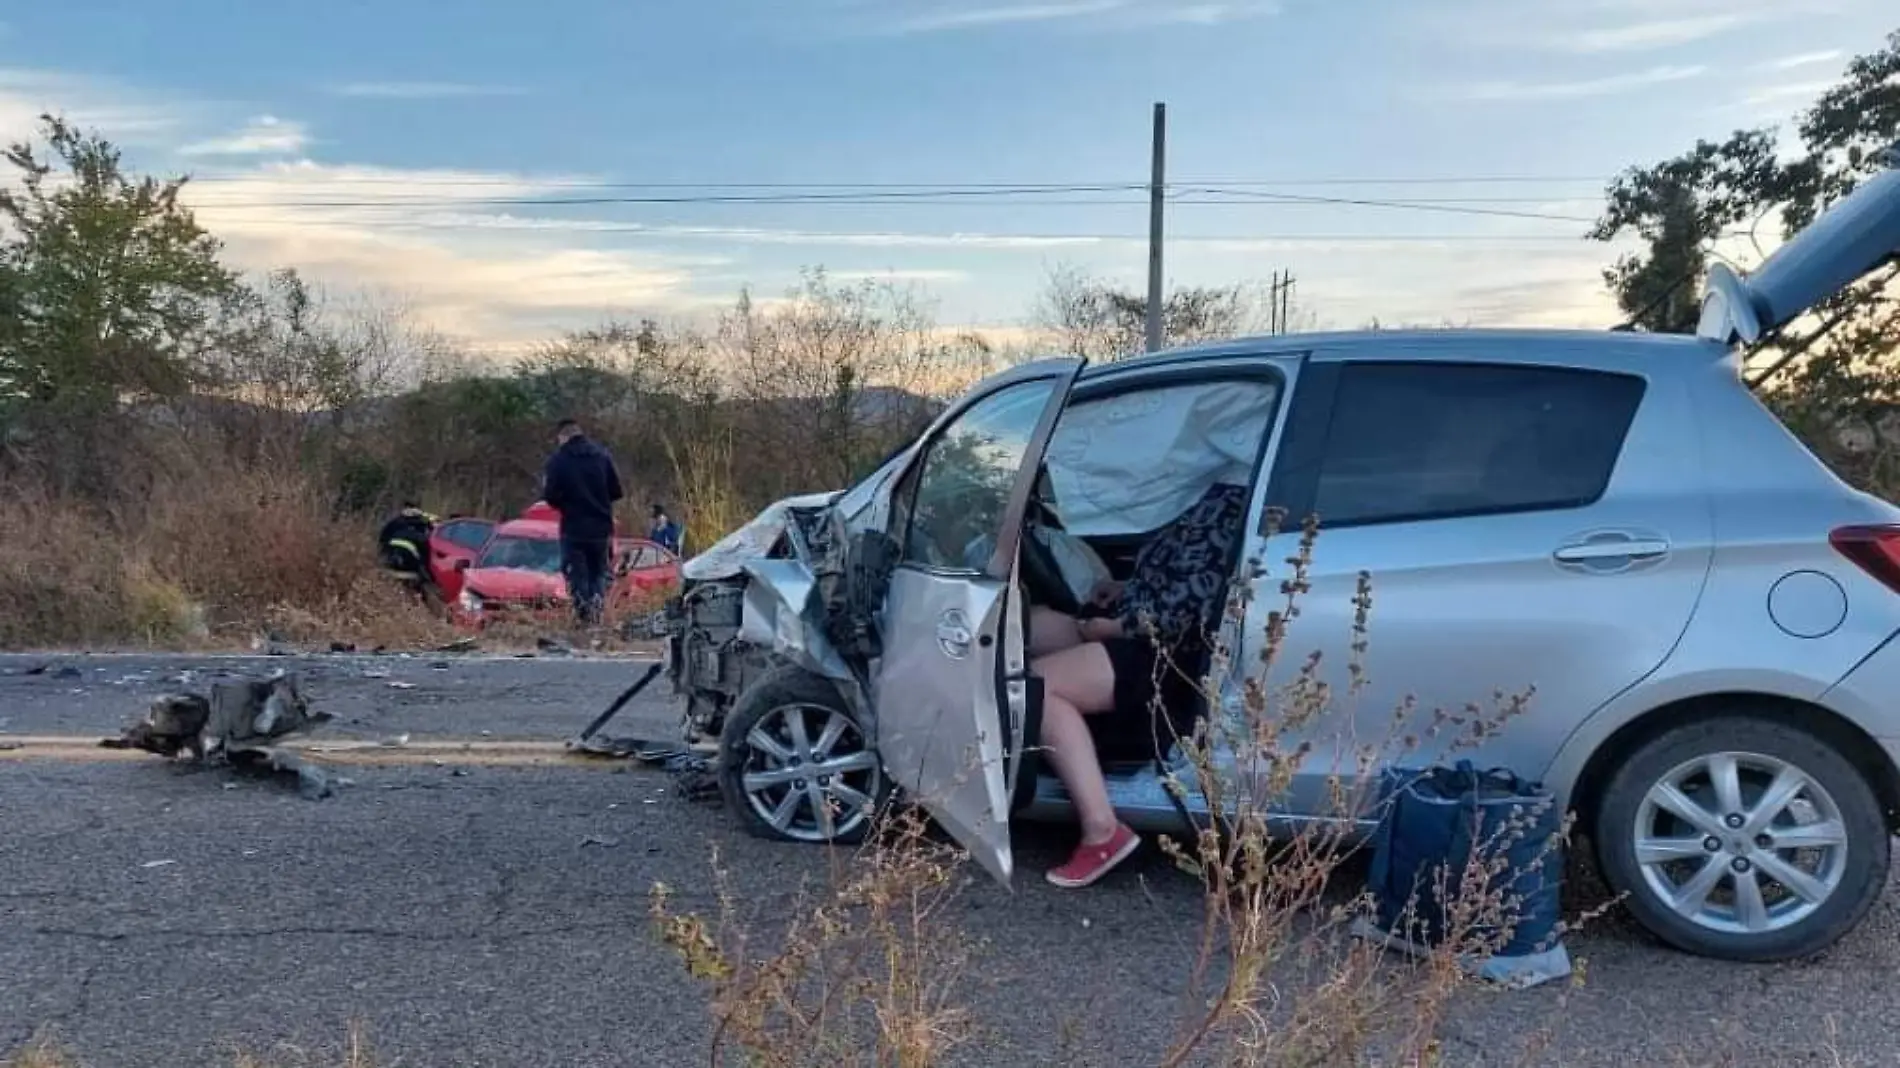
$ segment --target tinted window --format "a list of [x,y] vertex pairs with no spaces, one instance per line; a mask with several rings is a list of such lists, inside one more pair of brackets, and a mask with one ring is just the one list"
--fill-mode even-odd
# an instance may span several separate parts
[[481,568],[499,568],[518,569],[553,574],[561,570],[560,542],[549,538],[527,538],[515,536],[500,536],[491,541],[481,556],[477,566]]
[[443,527],[441,532],[443,537],[452,544],[465,549],[480,550],[486,542],[491,530],[489,524],[476,522],[451,522]]
[[976,403],[948,425],[930,444],[911,492],[907,535],[903,540],[905,561],[935,568],[981,570],[993,549],[1007,502],[1031,440],[1055,383],[1047,379],[1013,385]]
[[1508,365],[1367,363],[1347,365],[1341,373],[1314,505],[1321,522],[1329,526],[1486,513],[1578,507],[1598,499],[1607,485],[1644,388],[1642,379],[1630,375]]

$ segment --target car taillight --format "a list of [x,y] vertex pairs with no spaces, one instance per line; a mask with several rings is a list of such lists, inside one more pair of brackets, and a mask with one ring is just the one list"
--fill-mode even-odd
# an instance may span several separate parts
[[1839,552],[1890,589],[1900,593],[1900,526],[1870,525],[1837,528],[1830,533],[1830,543]]

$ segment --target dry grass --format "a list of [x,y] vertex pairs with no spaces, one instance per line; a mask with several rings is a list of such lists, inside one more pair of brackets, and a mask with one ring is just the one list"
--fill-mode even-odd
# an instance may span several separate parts
[[781,933],[760,931],[749,922],[715,854],[716,909],[711,916],[676,910],[675,891],[661,884],[653,887],[650,910],[662,940],[676,951],[690,975],[708,984],[712,1022],[710,1063],[782,1068],[810,1065],[874,1064],[884,1068],[925,1068],[975,1040],[980,1030],[961,999],[981,947],[947,919],[951,907],[968,882],[961,852],[929,838],[923,820],[912,811],[889,814],[852,863],[834,871],[831,883],[792,902],[790,927]]
[[683,547],[689,554],[710,546],[751,518],[738,491],[733,474],[733,448],[730,433],[678,450],[671,439],[663,439],[678,487],[684,527]]
[[21,484],[0,485],[0,602],[12,606],[0,619],[0,648],[124,645],[170,648],[240,644],[269,629],[289,640],[396,647],[447,641],[447,628],[399,590],[376,564],[373,529],[365,521],[334,516],[313,483],[293,470],[279,474],[235,469],[201,470],[189,478],[157,480],[140,505],[107,508]]

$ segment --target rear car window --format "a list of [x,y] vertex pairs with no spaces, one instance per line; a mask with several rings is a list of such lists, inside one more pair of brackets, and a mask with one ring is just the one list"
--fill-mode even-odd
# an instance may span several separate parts
[[1325,527],[1578,507],[1594,502],[1606,488],[1646,385],[1641,377],[1605,372],[1512,365],[1368,362],[1343,367],[1318,482],[1315,510]]
[[485,544],[492,529],[489,524],[477,522],[451,522],[443,527],[441,532],[443,537],[452,544],[464,549],[479,550]]
[[560,572],[561,558],[559,542],[553,539],[520,537],[504,535],[494,538],[482,554],[478,566],[482,568],[501,568],[525,570],[551,574]]

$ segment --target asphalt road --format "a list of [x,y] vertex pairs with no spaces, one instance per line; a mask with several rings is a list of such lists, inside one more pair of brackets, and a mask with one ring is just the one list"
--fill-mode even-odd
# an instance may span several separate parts
[[[352,1021],[361,1022],[386,1065],[675,1065],[703,1062],[710,1028],[704,994],[650,930],[646,892],[656,880],[677,887],[688,907],[712,902],[711,853],[717,847],[746,904],[767,922],[787,913],[798,886],[825,879],[846,853],[747,839],[718,807],[673,797],[668,775],[618,764],[473,766],[397,748],[392,766],[352,766],[338,795],[315,803],[277,786],[142,760],[22,759],[0,750],[0,1052],[50,1025],[92,1065],[199,1065],[238,1046],[279,1055],[337,1050]],[[1549,1064],[1900,1064],[1891,1026],[1900,1005],[1900,893],[1890,893],[1865,925],[1822,961],[1762,968],[1722,964],[1662,950],[1616,917],[1570,940],[1587,974],[1582,986],[1465,996],[1448,1030],[1447,1064],[1511,1064],[1531,1031],[1556,1030]],[[1188,1008],[1180,996],[1198,935],[1198,889],[1153,850],[1086,893],[1055,892],[1035,877],[1067,844],[1062,830],[1026,828],[1018,835],[1021,876],[1013,893],[977,879],[954,905],[957,927],[986,945],[967,993],[985,1033],[964,1060],[983,1065],[1151,1064]],[[110,735],[153,695],[216,672],[296,667],[335,737],[557,741],[580,727],[642,668],[626,661],[333,657],[286,660],[126,657],[0,658],[0,738]],[[665,735],[673,725],[662,682],[616,723],[613,732]]]

